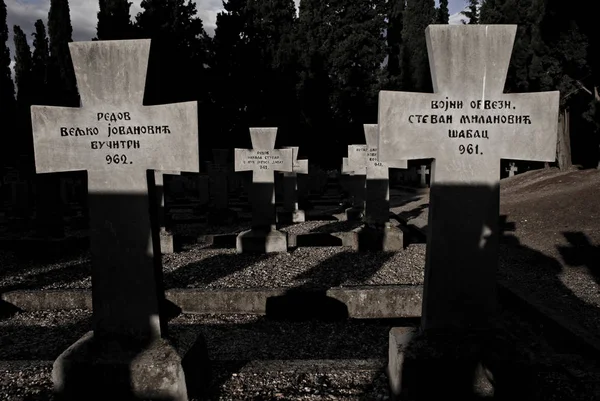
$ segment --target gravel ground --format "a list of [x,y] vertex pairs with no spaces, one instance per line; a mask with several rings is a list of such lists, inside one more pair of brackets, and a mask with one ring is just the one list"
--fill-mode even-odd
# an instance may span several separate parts
[[[209,388],[208,400],[388,400],[387,379],[383,369],[387,353],[387,334],[391,326],[398,326],[399,322],[355,320],[332,322],[307,321],[303,322],[273,321],[259,316],[241,315],[183,315],[170,321],[169,333],[175,348],[186,349],[197,335],[202,334],[208,343],[213,373]],[[51,387],[51,363],[64,349],[89,329],[91,316],[88,311],[75,310],[67,312],[20,313],[0,321],[0,400],[52,400]],[[600,372],[595,361],[569,352],[568,348],[554,348],[544,340],[543,328],[531,326],[511,311],[505,311],[500,319],[509,342],[517,353],[530,356],[531,381],[536,394],[530,400],[550,401],[567,400],[596,400],[600,395]]]

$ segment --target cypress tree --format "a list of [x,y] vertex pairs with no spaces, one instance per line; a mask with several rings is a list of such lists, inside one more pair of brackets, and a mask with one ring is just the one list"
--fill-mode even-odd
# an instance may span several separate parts
[[32,101],[31,96],[33,88],[32,83],[32,61],[30,48],[25,34],[19,26],[15,24],[14,29],[15,59],[15,80],[17,88],[17,111],[16,115],[17,119],[18,134],[15,138],[17,142],[13,151],[19,154],[27,157],[29,166],[33,161],[33,155],[31,131],[31,121],[29,111]]
[[32,104],[41,105],[46,105],[48,101],[47,95],[48,93],[48,74],[49,52],[49,44],[43,20],[39,19],[35,23],[35,31],[32,35],[34,38],[33,43],[32,66],[32,84],[35,89],[32,99]]
[[51,0],[48,16],[48,26],[50,57],[50,72],[51,86],[54,93],[60,94],[56,97],[60,105],[69,106],[79,106],[79,101],[76,86],[76,81],[73,67],[68,45],[72,40],[72,28],[70,16],[70,12],[68,0]]
[[407,61],[407,68],[403,69],[403,74],[409,74],[402,80],[410,85],[406,90],[413,90],[419,92],[431,92],[432,88],[425,35],[425,31],[426,27],[434,22],[436,17],[436,12],[434,0],[408,0],[404,14],[404,23],[402,35],[404,43],[404,56]]
[[125,0],[99,0],[99,7],[97,29],[97,36],[93,40],[108,40],[131,39],[135,38],[135,34],[133,28],[133,24],[131,23],[130,10],[132,3]]
[[397,0],[388,2],[387,41],[388,60],[387,64],[388,82],[386,89],[395,90],[400,90],[404,88],[401,81],[402,61],[402,48],[403,44],[402,35],[405,4],[404,0]]
[[435,23],[438,24],[448,24],[449,22],[449,13],[448,0],[440,0],[439,2],[439,6],[436,10],[436,19]]
[[11,64],[10,53],[7,43],[8,39],[7,14],[7,8],[4,0],[0,0],[0,118],[4,126],[5,137],[3,138],[5,145],[0,148],[4,149],[0,153],[0,166],[9,163],[9,156],[13,154],[10,141],[5,140],[13,137],[14,114],[15,108],[15,95],[14,86],[11,75],[10,64]]

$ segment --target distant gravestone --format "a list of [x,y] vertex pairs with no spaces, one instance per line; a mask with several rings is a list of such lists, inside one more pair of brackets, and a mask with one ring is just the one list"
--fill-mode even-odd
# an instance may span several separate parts
[[165,198],[164,175],[179,175],[180,171],[166,171],[154,170],[154,192],[156,197],[157,207],[157,216],[161,254],[170,254],[174,253],[174,240],[170,225],[165,203]]
[[503,94],[505,80],[517,27],[513,25],[472,25],[464,26],[432,25],[425,29],[434,90],[433,94],[381,91],[379,96],[380,160],[433,158],[431,181],[422,324],[425,330],[440,328],[485,328],[497,309],[496,292],[496,275],[498,244],[500,158],[539,161],[555,160],[559,93]]
[[144,106],[143,101],[150,40],[124,40],[69,43],[81,100],[81,108],[31,106],[36,169],[37,173],[87,170],[88,181],[92,275],[93,330],[67,349],[55,362],[52,376],[56,393],[68,399],[87,399],[91,393],[111,400],[121,398],[187,400],[186,385],[180,356],[161,336],[166,330],[166,319],[161,319],[164,297],[159,244],[152,226],[157,226],[156,218],[151,221],[149,210],[156,209],[156,198],[148,193],[155,176],[151,170],[198,171],[197,102],[152,106]]
[[356,160],[361,160],[362,156],[355,156],[355,154],[366,152],[366,145],[348,145],[348,156],[346,159],[346,167],[352,178],[348,182],[352,198],[352,206],[345,211],[346,219],[349,221],[362,221],[365,212],[366,194],[366,174],[361,170],[364,168],[356,164]]
[[292,172],[292,149],[274,149],[277,132],[277,128],[250,128],[251,138],[253,149],[235,149],[235,172],[252,171],[253,175],[250,193],[252,208],[252,229],[239,234],[236,241],[237,252],[259,252],[263,253],[280,252],[287,252],[287,235],[276,230],[275,192],[274,185],[274,171]]
[[426,177],[430,172],[427,168],[427,166],[425,165],[421,165],[419,171],[418,169],[418,173],[420,176],[420,186],[424,188],[427,187],[427,181]]
[[297,160],[299,147],[285,147],[284,149],[292,149],[292,172],[283,172],[283,211],[280,215],[280,221],[289,221],[293,223],[298,223],[305,222],[306,219],[304,211],[299,209],[298,200],[298,174],[308,174],[308,160]]
[[403,232],[389,224],[389,168],[406,168],[408,163],[404,160],[385,163],[378,161],[378,150],[377,146],[378,134],[378,126],[374,124],[365,124],[364,129],[367,145],[353,145],[349,146],[348,165],[355,175],[361,175],[366,177],[365,194],[365,211],[363,219],[365,226],[358,231],[359,250],[383,250],[388,251],[403,249]]
[[513,162],[514,163],[510,163],[509,167],[505,170],[508,172],[508,176],[511,177],[513,177],[518,170],[515,163]]

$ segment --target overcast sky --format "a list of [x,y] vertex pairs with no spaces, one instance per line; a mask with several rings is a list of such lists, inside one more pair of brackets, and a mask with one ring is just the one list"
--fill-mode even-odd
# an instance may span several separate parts
[[[9,31],[9,45],[12,59],[14,59],[14,46],[12,35],[14,25],[19,25],[27,35],[30,46],[32,42],[31,34],[34,30],[34,24],[37,19],[42,19],[47,27],[47,19],[50,0],[5,0],[8,14],[7,19]],[[89,41],[96,34],[97,13],[99,8],[98,0],[69,0],[73,32],[73,41]],[[202,20],[205,28],[210,37],[214,34],[217,13],[223,9],[221,0],[196,0],[198,15]],[[461,11],[466,5],[466,0],[449,0],[450,14],[455,14]],[[141,0],[130,0],[133,4],[131,8],[132,19],[141,11],[140,5]],[[451,19],[451,23],[460,23],[460,17],[456,15]],[[300,0],[294,0],[298,6]]]

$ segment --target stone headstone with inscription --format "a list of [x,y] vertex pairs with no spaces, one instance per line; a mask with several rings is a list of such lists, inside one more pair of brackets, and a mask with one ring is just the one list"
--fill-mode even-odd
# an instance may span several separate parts
[[261,252],[265,253],[278,252],[287,252],[287,235],[276,229],[275,191],[274,186],[274,171],[292,172],[292,149],[274,149],[277,132],[277,128],[250,128],[250,132],[253,149],[235,149],[235,172],[252,171],[253,175],[250,193],[252,209],[252,229],[239,234],[236,241],[237,252]]
[[407,168],[407,160],[399,160],[384,163],[378,160],[378,150],[377,146],[378,136],[378,126],[374,124],[364,124],[364,130],[367,144],[362,146],[353,145],[351,153],[350,148],[348,158],[349,168],[353,170],[354,175],[364,175],[366,179],[366,188],[365,211],[363,219],[365,225],[358,230],[358,249],[366,251],[378,250],[389,251],[403,250],[403,234],[401,230],[390,225],[389,220],[390,207],[389,198],[389,168]]
[[279,222],[286,222],[299,223],[307,221],[306,220],[304,209],[300,211],[298,201],[298,174],[308,174],[308,160],[297,160],[299,147],[284,147],[284,149],[291,149],[293,153],[292,172],[283,172],[283,211],[279,215]]
[[365,212],[366,192],[366,171],[362,171],[363,167],[359,164],[357,165],[356,160],[361,160],[362,156],[356,155],[366,153],[366,145],[348,145],[348,156],[346,159],[345,171],[350,174],[352,178],[348,182],[352,198],[352,206],[345,210],[346,219],[349,221],[362,221]]
[[198,171],[197,102],[150,106],[142,105],[151,40],[124,40],[69,43],[81,100],[80,108],[31,106],[36,170],[38,174],[62,171],[87,171],[89,204],[92,275],[93,331],[87,334],[60,355],[54,364],[53,375],[55,390],[59,395],[69,399],[87,399],[90,394],[100,395],[106,399],[120,399],[126,396],[138,399],[154,399],[187,400],[186,384],[180,357],[163,337],[167,326],[162,316],[164,296],[159,242],[152,227],[156,227],[156,198],[148,192],[153,188],[154,174],[151,170]]
[[[432,158],[425,275],[422,314],[423,333],[473,333],[481,336],[490,331],[497,312],[496,285],[496,271],[498,260],[498,240],[500,160],[504,158],[522,160],[555,161],[559,97],[559,92],[503,94],[504,87],[517,27],[513,25],[431,25],[425,30],[434,94],[380,91],[378,118],[380,131],[379,156],[380,161]],[[447,397],[456,391],[442,385],[421,390],[425,399],[435,399],[442,394]],[[448,373],[440,371],[432,380],[439,383]],[[474,356],[461,354],[461,358],[470,358]],[[485,365],[493,371],[494,365]]]

